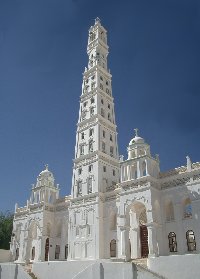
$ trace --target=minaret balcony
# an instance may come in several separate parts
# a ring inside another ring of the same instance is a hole
[[[97,64],[98,65],[93,65],[93,67],[92,67],[83,73],[83,75],[85,78],[94,71],[99,71],[103,73],[109,80],[110,78],[111,80],[112,76],[106,69],[101,66]]]

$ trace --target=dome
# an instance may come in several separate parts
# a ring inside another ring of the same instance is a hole
[[[129,145],[138,144],[144,144],[145,142],[145,141],[142,137],[138,136],[138,129],[137,128],[133,130],[135,130],[135,137],[131,139],[131,142],[130,140]]]
[[[53,173],[48,170],[48,165],[45,165],[45,170],[41,171],[39,175],[39,177],[43,176],[48,177],[52,177],[53,179]]]
[[[137,143],[145,143],[144,139],[140,137],[136,136],[132,139],[131,140],[129,143],[129,145],[131,145]]]

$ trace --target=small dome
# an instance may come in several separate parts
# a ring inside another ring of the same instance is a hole
[[[48,165],[45,165],[45,170],[41,171],[39,175],[39,177],[44,176],[48,176],[49,178],[49,176],[53,177],[53,173],[48,170]]]
[[[129,143],[129,145],[131,145],[137,143],[145,143],[144,139],[140,137],[136,136],[138,137],[135,137],[132,139],[131,140]]]
[[[137,128],[133,130],[135,130],[135,137],[131,139],[131,142],[130,140],[129,145],[137,144],[141,144],[145,143],[145,141],[142,137],[138,136],[138,129]]]

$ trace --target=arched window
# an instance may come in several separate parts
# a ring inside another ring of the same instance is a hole
[[[69,258],[68,257],[68,244],[66,244],[65,247],[65,259]]]
[[[110,146],[110,155],[112,158],[114,154],[114,150],[113,146]]]
[[[90,140],[89,143],[89,153],[93,152],[93,140]]]
[[[168,236],[169,244],[169,248],[170,252],[177,252],[177,247],[176,234],[174,232],[170,232]]]
[[[189,251],[195,251],[196,249],[196,244],[194,232],[192,230],[188,230],[186,233],[187,244],[188,250]]]
[[[188,218],[192,217],[192,207],[190,198],[186,198],[188,199],[185,199],[183,206],[184,214],[184,218]]]
[[[106,153],[104,152],[106,152],[106,147],[105,142],[102,142],[102,152]]]
[[[60,251],[60,245],[56,245],[55,250],[55,259],[59,259]]]
[[[80,146],[80,155],[84,155],[84,145],[82,143]]]
[[[32,247],[31,258],[31,260],[34,260],[35,258],[35,247]]]
[[[90,177],[92,176],[88,177],[88,182],[87,180],[88,184],[88,194],[92,193],[92,177]]]
[[[114,238],[112,241],[111,239],[110,246],[110,257],[116,257],[116,241]]]
[[[147,175],[146,168],[146,163],[145,160],[142,164],[142,176],[146,176]]]
[[[166,217],[166,221],[169,221],[167,222],[174,220],[174,209],[173,205],[171,201],[168,201],[165,206]]]

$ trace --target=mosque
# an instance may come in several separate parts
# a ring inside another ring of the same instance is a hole
[[[41,275],[39,271],[43,263],[49,263],[58,265],[64,262],[99,262],[107,261],[125,263],[138,259],[146,259],[149,269],[171,278],[198,278],[198,276],[184,277],[186,273],[184,266],[191,262],[194,273],[199,263],[200,243],[200,223],[199,219],[200,211],[200,163],[192,163],[188,156],[185,165],[166,172],[160,172],[160,164],[158,155],[152,156],[149,145],[140,135],[137,128],[127,147],[127,158],[119,156],[114,106],[114,101],[112,93],[112,77],[107,65],[108,48],[107,41],[107,32],[97,17],[94,25],[90,27],[87,46],[88,64],[84,71],[76,136],[75,153],[73,164],[71,195],[63,197],[59,197],[59,187],[56,183],[53,174],[46,165],[44,170],[38,176],[36,182],[32,187],[30,197],[24,207],[15,206],[13,232],[10,247],[13,259],[17,263],[32,263],[35,268],[35,273]],[[176,268],[182,263],[184,276],[177,275],[181,268]],[[82,276],[72,278],[86,278]],[[135,277],[120,277],[124,278],[137,278]]]

